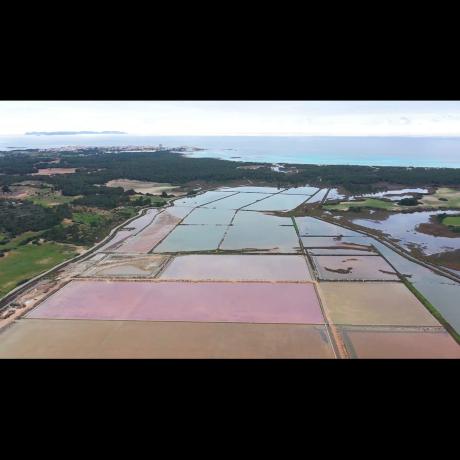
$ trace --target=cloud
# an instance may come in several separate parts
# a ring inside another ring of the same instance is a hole
[[[236,135],[240,134],[319,135],[460,135],[460,102],[453,101],[165,101],[0,101],[0,134],[21,134],[27,131],[88,130],[118,130],[136,134],[169,135]]]

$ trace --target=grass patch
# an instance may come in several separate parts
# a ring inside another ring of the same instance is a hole
[[[65,245],[54,243],[45,243],[40,245],[29,244],[23,246],[19,246],[12,250],[4,257],[0,258],[0,297],[4,296],[11,290],[20,284],[46,271],[56,265],[76,255],[73,249]]]
[[[43,232],[41,231],[36,232],[30,231],[26,232],[25,232],[18,236],[12,239],[7,243],[1,246],[0,245],[0,249],[11,250],[16,249],[16,248],[21,246],[21,242],[22,243],[31,238],[38,236]]]
[[[96,213],[84,212],[74,212],[72,215],[72,219],[74,222],[89,225],[99,225],[104,219],[102,216]]]
[[[48,189],[40,189],[37,195],[32,196],[27,198],[27,200],[37,205],[45,207],[50,207],[63,204],[70,203],[81,196],[65,196],[58,192],[52,192]]]
[[[125,208],[116,209],[115,214],[119,219],[123,219],[126,220],[137,215],[139,213],[138,212],[135,208],[131,207],[123,207]]]
[[[155,205],[159,204],[163,205],[167,202],[167,198],[164,198],[160,196],[154,195],[152,196],[137,194],[135,195],[131,195],[129,200],[133,201],[138,200],[140,197],[146,204],[144,205]]]
[[[459,227],[460,229],[460,216],[447,216],[449,217],[445,217],[442,221],[442,224],[448,226]]]
[[[332,205],[324,205],[323,208],[324,209],[332,211],[347,211],[351,208],[371,208],[389,210],[391,211],[401,209],[401,207],[392,202],[377,199],[369,198],[362,201],[358,201],[342,202],[338,204]]]

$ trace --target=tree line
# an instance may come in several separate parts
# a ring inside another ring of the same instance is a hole
[[[240,167],[258,163],[249,163],[208,158],[187,158],[179,154],[168,151],[156,152],[117,153],[113,152],[106,153],[101,149],[94,148],[90,150],[85,149],[84,154],[77,152],[63,152],[60,156],[61,160],[59,164],[47,164],[46,167],[70,167],[77,168],[77,172],[71,175],[41,176],[34,176],[34,180],[42,180],[53,185],[65,195],[71,196],[82,195],[86,197],[83,203],[107,208],[126,203],[126,192],[101,185],[111,180],[121,178],[144,181],[165,182],[180,185],[195,181],[205,182],[209,184],[240,180],[268,183],[278,186],[314,185],[321,186],[341,186],[352,193],[373,192],[383,188],[378,185],[383,183],[413,186],[458,186],[460,182],[460,169],[450,168],[427,168],[381,167],[342,165],[290,165],[297,170],[293,173],[284,173],[271,170],[270,164],[264,164],[258,169],[241,169]],[[14,155],[9,155],[7,160],[0,157],[0,185],[9,185],[13,179],[17,181],[30,179],[24,171],[36,171],[38,158],[27,158],[27,155],[19,154],[14,161]],[[40,166],[45,165],[44,159],[40,156],[39,161]]]

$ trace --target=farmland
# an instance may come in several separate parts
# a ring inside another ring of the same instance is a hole
[[[25,281],[41,273],[75,255],[73,248],[55,243],[46,243],[38,245],[30,244],[20,246],[17,240],[14,246],[6,256],[0,258],[0,297],[4,295],[10,290]]]

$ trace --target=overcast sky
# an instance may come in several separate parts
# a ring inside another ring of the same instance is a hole
[[[91,130],[95,131],[112,130],[124,131],[131,134],[170,135],[445,135],[460,135],[460,101],[245,101],[0,101],[0,135],[22,134],[28,131],[70,131]]]

